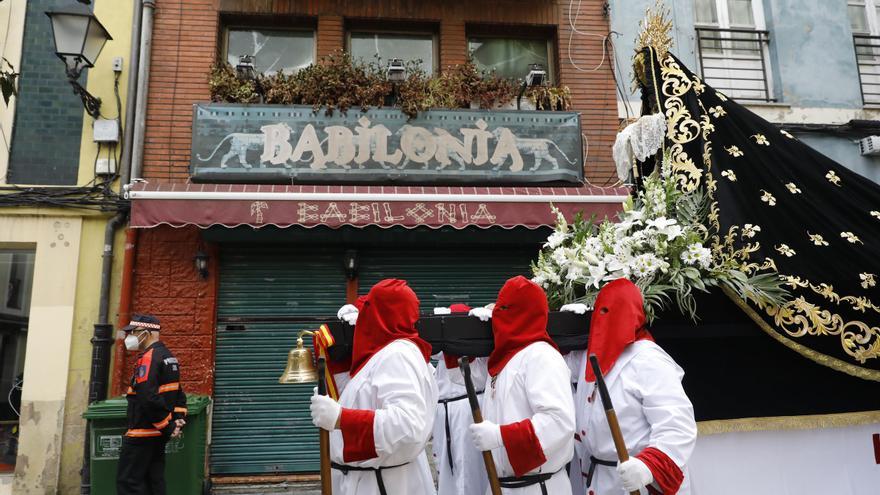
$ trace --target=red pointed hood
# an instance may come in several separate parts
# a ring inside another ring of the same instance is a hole
[[[588,345],[588,355],[596,354],[603,375],[609,372],[625,348],[637,340],[653,340],[646,328],[646,320],[641,291],[635,284],[626,279],[618,279],[608,283],[599,291],[592,314]],[[589,361],[586,366],[586,382],[592,382],[596,380]]]
[[[496,376],[516,353],[533,343],[543,341],[555,347],[546,330],[549,310],[546,295],[542,288],[521,275],[508,280],[500,291],[492,315],[492,325],[495,346],[488,363],[490,376]]]
[[[419,300],[404,280],[386,279],[375,284],[363,301],[355,327],[353,343],[351,377],[356,374],[374,354],[396,339],[408,339],[417,345],[427,362],[430,357],[431,345],[420,338],[415,328],[415,324],[419,318]]]

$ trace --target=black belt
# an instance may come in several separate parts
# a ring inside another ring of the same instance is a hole
[[[383,466],[376,468],[353,466],[331,462],[331,468],[341,471],[345,476],[351,471],[371,471],[375,473],[378,488],[381,495],[387,495],[387,493],[382,475],[382,471],[399,467],[409,464],[407,463],[391,466]]]
[[[523,488],[537,484],[540,484],[542,495],[549,495],[545,483],[561,470],[561,469],[554,473],[543,474],[527,475],[520,477],[505,477],[499,478],[499,485],[503,488]]]
[[[468,398],[468,394],[464,394],[455,397],[438,400],[438,403],[444,405],[445,415],[445,422],[446,444],[446,452],[450,468],[450,472],[454,474],[454,465],[451,450],[451,442],[450,427],[448,411],[448,403],[462,400]],[[482,394],[485,391],[480,391],[475,394],[478,395]]]
[[[600,465],[612,467],[616,467],[618,463],[614,461],[608,461],[599,459],[591,455],[590,458],[590,463],[587,475],[586,485],[588,489],[591,485],[592,479],[595,472],[596,465]]]

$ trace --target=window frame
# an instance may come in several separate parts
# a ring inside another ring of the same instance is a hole
[[[440,57],[439,34],[436,30],[426,29],[409,29],[389,27],[375,27],[371,25],[362,26],[355,24],[354,26],[346,27],[345,36],[345,51],[354,57],[351,47],[352,35],[355,34],[419,36],[427,36],[431,37],[432,49],[432,70],[429,76],[434,76],[440,73]],[[409,60],[404,60],[405,64]],[[387,63],[387,59],[383,60]]]
[[[695,27],[726,29],[752,29],[758,31],[763,31],[767,30],[763,6],[763,0],[751,0],[752,13],[754,22],[754,26],[738,25],[733,25],[730,21],[729,7],[728,0],[711,0],[715,3],[718,20],[717,24],[698,22],[694,17],[694,23]]]
[[[854,31],[850,22],[850,27],[853,34],[872,36],[880,36],[880,16],[878,16],[877,9],[880,8],[880,0],[847,0],[846,5],[848,7],[853,6],[862,7],[864,11],[867,28],[867,31]]]
[[[229,35],[231,30],[250,30],[296,32],[310,32],[312,36],[312,64],[316,63],[318,54],[317,50],[318,38],[317,22],[315,19],[289,16],[249,16],[221,15],[220,25],[221,27],[218,57],[228,63]]]
[[[537,33],[532,34],[528,33],[520,36],[512,36],[501,33],[486,33],[478,31],[474,32],[466,31],[466,53],[469,60],[471,56],[470,44],[472,39],[492,39],[515,40],[532,40],[545,41],[547,52],[547,64],[546,71],[549,78],[549,84],[554,85],[557,79],[557,65],[556,57],[557,53],[555,36],[543,36]],[[526,74],[516,80],[524,78]]]

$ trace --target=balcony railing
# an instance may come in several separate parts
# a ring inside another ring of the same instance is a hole
[[[858,67],[863,104],[880,104],[880,36],[862,35],[854,35],[854,46]]]
[[[716,89],[739,101],[753,101],[768,102],[775,101],[770,88],[767,57],[769,42],[769,32],[759,30],[704,28],[696,28],[698,53],[703,80]]]

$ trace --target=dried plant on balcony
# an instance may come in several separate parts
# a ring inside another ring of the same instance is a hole
[[[484,109],[498,108],[510,104],[516,97],[520,86],[517,82],[499,77],[494,73],[483,73],[471,62],[449,67],[439,75],[428,75],[420,67],[420,61],[412,61],[406,64],[407,78],[397,86],[386,80],[384,67],[380,58],[370,63],[353,60],[349,54],[338,52],[294,74],[279,73],[259,76],[257,82],[238,79],[234,68],[226,62],[215,64],[209,78],[212,100],[216,102],[254,104],[262,101],[267,104],[310,105],[317,111],[323,107],[328,115],[337,110],[345,112],[351,108],[359,108],[363,111],[371,107],[395,106],[410,117],[431,109],[446,109],[469,108],[474,105]],[[570,110],[570,92],[567,87],[535,87],[525,93],[538,110]]]

